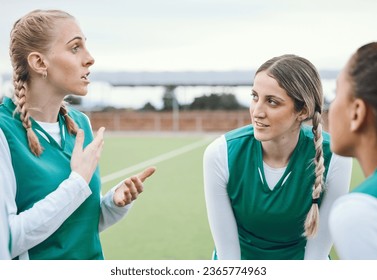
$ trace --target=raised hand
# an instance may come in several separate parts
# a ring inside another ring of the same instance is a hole
[[[84,131],[81,129],[78,130],[76,137],[75,145],[72,153],[71,164],[71,170],[76,172],[84,178],[87,183],[89,183],[97,166],[103,149],[104,141],[104,132],[105,128],[101,127],[98,131],[96,136],[90,144],[83,149],[84,137]]]
[[[138,197],[138,196],[143,190],[143,182],[155,172],[156,168],[154,167],[149,167],[139,174],[126,179],[121,183],[119,184],[118,188],[114,191],[113,201],[117,206],[122,207],[129,204]]]

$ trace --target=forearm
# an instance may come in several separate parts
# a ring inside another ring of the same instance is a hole
[[[226,190],[226,186],[228,178],[227,160],[226,153],[226,144],[224,138],[219,138],[206,149],[203,160],[204,184],[205,198],[209,223],[217,253],[218,259],[231,259],[233,260],[240,259],[240,249],[237,226],[229,198]]]
[[[70,177],[61,183],[58,188],[43,199],[35,203],[32,208],[17,214],[17,208],[13,199],[13,206],[11,201],[7,202],[10,204],[9,222],[12,239],[12,250],[11,254],[13,258],[25,252],[42,242],[55,232],[72,213],[91,195],[91,190],[81,176],[75,173],[71,173]]]
[[[106,196],[101,197],[101,212],[99,224],[99,231],[101,232],[103,231],[123,218],[128,212],[131,208],[133,204],[133,203],[127,205],[123,207],[118,207],[120,206],[115,205],[113,198],[115,190],[118,186],[115,186],[104,195]]]

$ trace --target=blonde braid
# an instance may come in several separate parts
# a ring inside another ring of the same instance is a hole
[[[60,112],[63,117],[64,115],[64,117],[68,132],[71,134],[76,135],[78,130],[77,124],[74,121],[68,114],[67,108],[66,107],[64,103],[63,102],[60,108]]]
[[[312,204],[310,209],[307,215],[305,223],[305,231],[304,235],[307,237],[314,237],[318,231],[319,221],[319,213],[318,200],[323,189],[325,167],[324,166],[324,161],[322,143],[323,141],[322,132],[321,115],[318,111],[314,113],[313,120],[313,128],[314,140],[316,152],[314,160],[315,164],[315,175],[316,177],[312,193]]]
[[[14,90],[15,88],[14,94],[16,103],[16,107],[15,112],[20,112],[20,118],[24,128],[26,129],[29,147],[32,153],[37,156],[40,156],[43,150],[42,146],[41,146],[38,138],[34,131],[33,131],[29,113],[28,112],[26,104],[26,93],[27,91],[26,86],[26,82],[22,81],[19,76],[16,70],[13,74],[14,76]]]

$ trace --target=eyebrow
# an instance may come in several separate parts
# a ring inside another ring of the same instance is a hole
[[[285,102],[285,100],[275,95],[269,94],[271,95],[266,95],[265,98],[274,98],[280,100],[280,102]],[[252,88],[252,93],[254,93],[258,95],[258,92],[253,89]]]
[[[73,41],[77,39],[79,40],[83,40],[83,38],[79,36],[77,36],[73,38],[66,43],[67,44],[68,44]]]

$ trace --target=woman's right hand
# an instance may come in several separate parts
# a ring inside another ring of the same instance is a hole
[[[83,149],[84,137],[84,131],[81,129],[78,130],[76,137],[75,145],[72,153],[71,162],[71,170],[81,175],[87,183],[89,183],[97,166],[103,149],[104,141],[104,132],[105,128],[101,127],[98,131],[96,136],[92,142]]]

